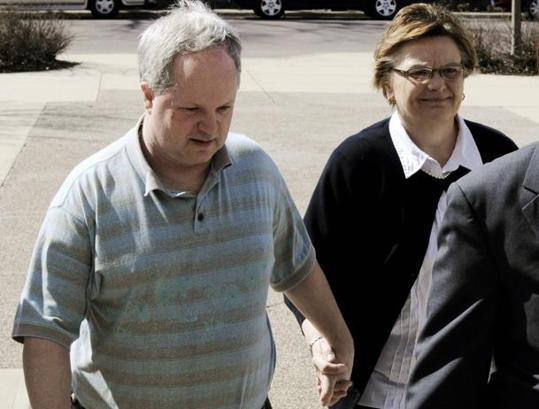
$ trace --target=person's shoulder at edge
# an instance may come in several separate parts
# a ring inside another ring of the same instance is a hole
[[[482,194],[500,194],[506,195],[508,189],[512,191],[521,187],[527,167],[522,165],[529,163],[529,158],[539,147],[539,141],[526,146],[483,165],[483,166],[458,180],[455,185],[459,187],[468,198]],[[506,199],[499,198],[502,202]]]

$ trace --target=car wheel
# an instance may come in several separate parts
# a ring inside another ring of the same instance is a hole
[[[529,0],[528,7],[528,12],[531,19],[539,20],[539,0]]]
[[[374,19],[380,19],[389,20],[393,18],[400,8],[400,1],[396,0],[370,0],[371,4],[365,12],[369,16]]]
[[[267,19],[277,19],[283,16],[285,11],[284,7],[283,0],[258,0],[257,6],[254,10],[255,14],[262,18]]]
[[[89,7],[93,17],[98,18],[111,18],[115,17],[118,13],[119,9],[119,0],[90,0]]]

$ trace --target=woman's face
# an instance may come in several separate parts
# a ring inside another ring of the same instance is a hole
[[[418,81],[392,70],[388,83],[384,86],[388,100],[394,100],[396,106],[403,121],[409,125],[419,122],[424,123],[434,122],[441,123],[452,121],[457,113],[463,98],[463,73],[459,72],[455,78],[449,79],[440,77],[440,72],[436,71],[430,80]],[[462,60],[461,54],[456,44],[451,38],[444,36],[417,39],[403,45],[394,57],[394,68],[404,72],[414,68],[423,68],[427,67],[433,69],[457,67],[460,71]]]

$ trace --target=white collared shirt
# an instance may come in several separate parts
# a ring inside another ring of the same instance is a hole
[[[444,191],[439,200],[429,239],[428,246],[417,278],[381,353],[374,370],[358,403],[359,404],[376,408],[391,409],[404,408],[404,394],[414,362],[414,351],[419,329],[425,321],[427,298],[431,282],[433,265],[438,249],[436,240],[441,222],[447,208],[447,195]],[[398,113],[394,112],[390,120],[389,127],[390,135],[400,160],[406,178],[410,177],[420,170],[436,178],[444,178],[460,166],[473,170],[483,165],[481,156],[469,129],[461,117],[457,116],[459,131],[454,149],[447,163],[443,166],[423,151],[413,142],[404,128]]]

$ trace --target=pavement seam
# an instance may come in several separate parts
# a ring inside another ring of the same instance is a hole
[[[0,167],[0,188],[4,186],[5,182],[8,178],[21,152],[27,144],[28,138],[44,109],[46,104],[42,103],[33,113],[31,108],[25,108],[33,114],[31,117],[30,123],[26,125],[14,125],[12,130],[8,124],[7,128],[10,135],[0,132],[0,140],[2,136],[11,138],[9,142],[14,142],[15,146],[10,148],[6,147],[6,143],[1,143],[5,162],[9,166],[5,166],[2,170]],[[10,120],[6,119],[1,122],[7,123]],[[12,109],[13,109],[12,103],[8,103]],[[0,111],[0,118],[2,118],[2,111]],[[19,107],[17,105],[15,109],[16,111]]]
[[[262,85],[249,70],[247,73],[249,76],[257,86],[259,86],[262,91],[267,97],[271,102],[273,105],[277,105],[277,103],[271,95],[266,90]]]

